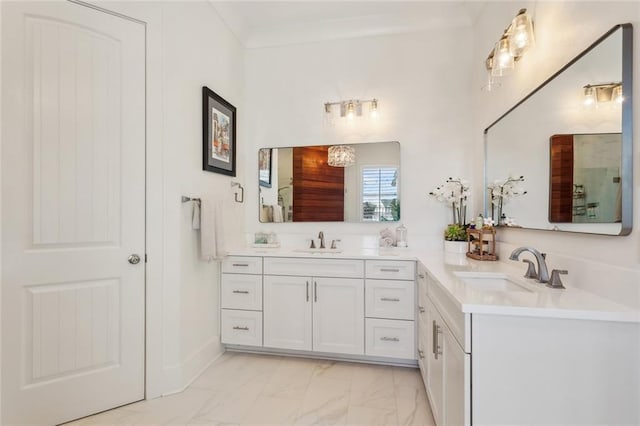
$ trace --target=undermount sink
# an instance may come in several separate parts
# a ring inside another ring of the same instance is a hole
[[[459,271],[454,273],[467,287],[479,290],[488,291],[529,292],[531,291],[519,283],[513,280],[507,275],[502,273],[486,272],[467,272]]]
[[[295,249],[294,252],[307,253],[317,254],[332,253],[341,253],[342,249],[320,248],[305,248],[303,249]]]

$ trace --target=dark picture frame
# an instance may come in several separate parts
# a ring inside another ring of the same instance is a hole
[[[259,150],[258,157],[259,171],[259,185],[263,187],[272,188],[272,148],[263,148]]]
[[[202,89],[203,101],[203,170],[235,177],[236,175],[236,159],[237,155],[236,146],[236,108],[220,96],[204,85]]]

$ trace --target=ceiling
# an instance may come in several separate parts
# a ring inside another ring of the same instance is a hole
[[[313,1],[221,1],[209,0],[229,28],[247,48],[253,48],[367,36],[402,33],[431,29],[471,26],[481,10],[485,2],[468,0],[452,1]]]

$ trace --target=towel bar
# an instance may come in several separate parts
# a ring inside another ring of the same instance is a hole
[[[183,195],[182,197],[181,195],[181,201],[182,203],[186,203],[191,201],[195,202],[199,204],[201,203],[201,199],[199,198],[194,198],[188,197]]]

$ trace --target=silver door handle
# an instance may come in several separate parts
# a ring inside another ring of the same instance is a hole
[[[236,330],[248,331],[249,329],[248,327],[244,327],[234,326],[233,329]]]
[[[314,301],[317,302],[317,283],[318,282],[314,281]]]
[[[306,301],[309,302],[309,282],[307,279],[306,284]]]
[[[141,260],[139,255],[135,254],[131,254],[128,258],[128,262],[131,264],[138,264],[140,261]]]
[[[398,298],[393,298],[383,297],[379,300],[383,301],[392,302],[398,302],[401,300]]]
[[[399,342],[400,340],[399,338],[395,337],[381,337],[380,340],[382,341],[386,341]]]
[[[424,279],[425,277],[425,275],[421,273],[419,273],[418,276],[419,278]]]
[[[241,294],[249,294],[249,291],[237,290],[233,290],[232,293]]]
[[[383,272],[398,272],[401,271],[397,268],[381,268],[380,271]]]
[[[233,263],[232,266],[237,267],[247,267],[250,265],[247,263]]]

